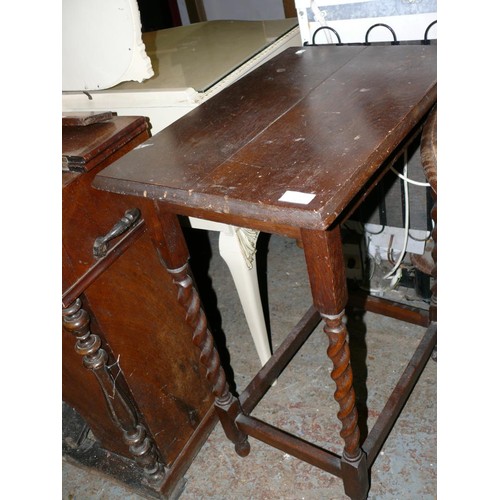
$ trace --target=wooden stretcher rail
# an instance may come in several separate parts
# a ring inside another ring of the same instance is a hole
[[[428,328],[425,334],[393,391],[375,424],[363,444],[363,448],[367,454],[368,467],[371,467],[382,447],[399,415],[411,393],[428,361],[436,344],[437,338],[437,323],[432,323]]]
[[[340,457],[337,455],[286,432],[256,418],[242,414],[237,417],[236,422],[239,428],[248,435],[257,439],[311,464],[339,477],[342,477],[341,464]]]
[[[302,318],[291,331],[274,354],[255,376],[240,396],[240,401],[243,409],[246,413],[250,413],[256,406],[276,379],[292,358],[308,338],[312,332],[320,322],[320,315],[312,305]]]
[[[427,327],[429,324],[429,311],[425,309],[404,304],[391,300],[373,296],[363,292],[355,292],[349,294],[349,306],[359,308],[368,311],[386,316],[413,324]]]

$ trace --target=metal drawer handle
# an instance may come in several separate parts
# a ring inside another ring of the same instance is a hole
[[[119,236],[129,229],[139,220],[141,213],[138,208],[133,208],[126,211],[123,216],[106,235],[96,238],[93,247],[93,252],[94,258],[101,258],[106,255],[108,248],[108,242],[113,239]]]

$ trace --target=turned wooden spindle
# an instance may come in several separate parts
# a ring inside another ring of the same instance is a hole
[[[83,365],[94,374],[101,388],[107,407],[110,416],[115,425],[123,432],[123,438],[136,462],[143,469],[145,477],[150,484],[155,485],[161,483],[165,479],[166,473],[165,467],[159,459],[158,452],[154,443],[148,435],[144,426],[138,422],[138,418],[134,409],[118,386],[107,365],[108,355],[101,345],[101,340],[99,336],[91,332],[89,314],[82,306],[80,299],[76,299],[71,305],[63,310],[63,326],[65,330],[73,335],[77,340],[75,347],[76,352],[83,357]]]
[[[327,355],[334,365],[330,375],[336,386],[334,398],[339,404],[338,418],[342,425],[340,434],[344,442],[344,447],[341,464],[345,492],[351,499],[365,499],[369,488],[368,471],[366,455],[360,446],[360,432],[358,424],[358,412],[355,404],[356,400],[354,388],[347,329],[343,320],[348,297],[346,283],[340,226],[336,226],[327,231],[318,231],[302,230],[302,240],[310,281],[314,304],[321,316],[324,323],[323,329],[328,339]]]
[[[189,261],[189,253],[178,218],[167,210],[160,202],[143,206],[143,214],[147,224],[151,238],[157,250],[161,262],[172,277],[178,291],[177,298],[185,313],[186,320],[192,330],[192,342],[200,351],[199,361],[206,373],[207,380],[210,382],[215,400],[214,405],[226,435],[234,444],[236,452],[241,456],[248,455],[250,448],[247,435],[239,430],[235,421],[237,416],[243,412],[239,400],[231,394],[223,368],[211,333],[208,328],[206,316],[201,306],[201,301],[190,274]]]
[[[213,393],[215,397],[215,405],[222,425],[228,438],[234,443],[236,452],[241,456],[249,455],[250,447],[247,436],[238,429],[234,421],[237,415],[242,412],[239,401],[230,392],[225,373],[221,365],[219,356],[215,346],[213,337],[207,326],[206,316],[201,306],[201,301],[188,272],[189,268],[187,262],[182,268],[172,270],[167,268],[168,272],[172,275],[174,282],[178,289],[178,300],[186,312],[186,319],[193,331],[192,339],[193,343],[200,351],[200,362],[206,370],[206,376],[212,386]]]
[[[337,415],[342,424],[342,429],[340,434],[345,443],[344,452],[345,457],[351,460],[355,460],[359,458],[361,454],[361,450],[359,446],[360,434],[359,428],[357,424],[358,420],[358,414],[356,406],[355,395],[353,387],[353,376],[350,361],[350,352],[347,340],[347,331],[343,322],[344,312],[336,316],[321,315],[325,324],[323,329],[328,338],[329,342],[327,353],[333,364],[333,368],[331,372],[331,378],[335,381],[336,389],[334,396],[335,400],[339,403],[340,409]]]
[[[347,330],[343,320],[348,297],[347,292],[340,227],[336,226],[329,231],[302,231],[303,236],[302,240],[309,274],[314,304],[324,321],[324,331],[328,338],[329,344],[327,353],[333,364],[331,378],[335,381],[336,387],[334,397],[341,407],[338,416],[342,424],[341,435],[345,443],[344,455],[352,460],[361,455],[361,451],[359,445],[360,433],[357,423],[358,417],[356,406]]]

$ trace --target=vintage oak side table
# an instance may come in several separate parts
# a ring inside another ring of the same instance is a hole
[[[144,214],[165,264],[178,288],[178,297],[193,328],[193,342],[200,348],[200,362],[213,386],[216,408],[227,437],[234,443],[237,453],[245,457],[250,451],[247,436],[254,437],[342,478],[346,494],[353,499],[366,498],[369,487],[369,470],[436,344],[437,322],[432,322],[366,440],[361,444],[347,331],[343,319],[348,297],[342,251],[340,225],[362,201],[401,152],[406,140],[415,138],[437,98],[436,45],[383,45],[319,46],[288,49],[158,134],[95,176],[94,186],[102,190],[152,199],[155,208]],[[193,216],[296,238],[303,246],[314,303],[238,399],[229,392],[226,378],[189,273],[187,251],[176,216]],[[333,364],[331,376],[337,386],[333,396],[341,408],[337,415],[342,425],[340,433],[344,443],[342,457],[250,416],[256,405],[321,319],[328,339],[327,353]]]

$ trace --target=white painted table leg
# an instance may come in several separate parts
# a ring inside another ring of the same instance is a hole
[[[264,365],[271,356],[269,340],[263,312],[257,276],[257,272],[254,259],[256,250],[255,246],[259,232],[247,229],[239,228],[216,222],[190,217],[190,223],[193,228],[216,231],[220,232],[219,239],[219,253],[228,266],[236,288],[261,364]]]
[[[269,341],[262,306],[258,283],[256,266],[254,260],[256,243],[258,232],[227,226],[227,230],[220,232],[219,241],[219,251],[221,256],[227,264],[232,276],[260,361],[263,366],[271,356]]]

